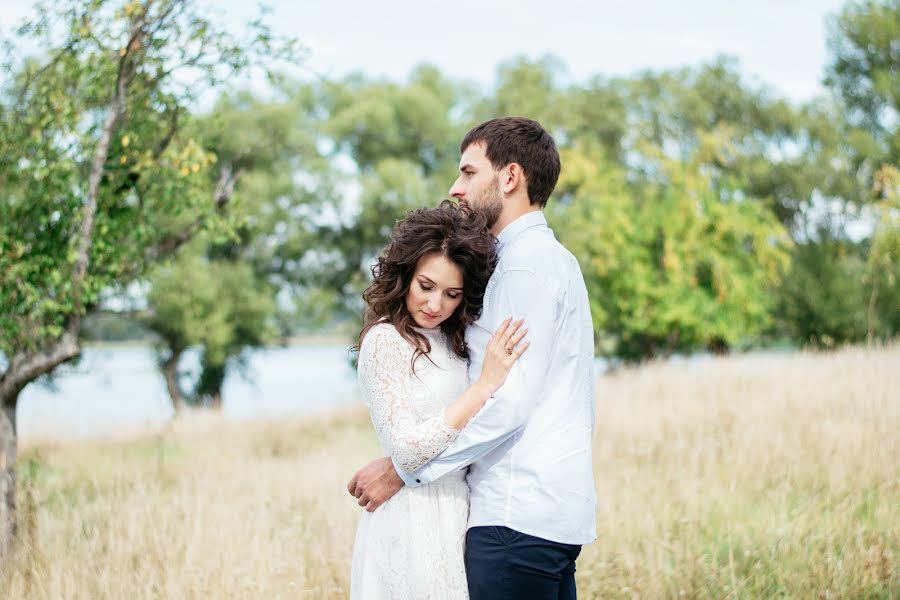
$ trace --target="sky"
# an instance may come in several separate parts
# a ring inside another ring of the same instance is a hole
[[[594,75],[628,75],[642,70],[697,65],[724,54],[736,57],[749,82],[771,87],[775,93],[800,103],[822,93],[821,80],[828,60],[826,19],[845,6],[846,0],[630,0],[626,2],[607,0],[424,0],[340,1],[268,0],[272,13],[269,20],[277,34],[295,36],[309,49],[304,71],[309,75],[339,77],[353,71],[400,81],[405,79],[415,65],[428,61],[450,77],[474,81],[488,88],[493,84],[498,64],[521,55],[534,59],[552,53],[568,68],[561,81],[582,82]],[[257,13],[256,3],[243,0],[199,0],[199,4],[211,7],[229,27],[239,28]],[[12,25],[31,14],[34,0],[0,0],[0,36],[8,33]]]

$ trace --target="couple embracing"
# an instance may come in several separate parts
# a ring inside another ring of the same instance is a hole
[[[386,456],[370,463],[355,473],[347,488],[365,510],[359,523],[352,560],[351,597],[358,599],[575,599],[575,562],[583,545],[594,540],[596,499],[592,465],[594,410],[593,332],[586,288],[576,259],[555,238],[542,212],[559,177],[560,159],[554,140],[537,122],[522,118],[499,118],[478,125],[462,140],[459,176],[449,193],[459,201],[412,212],[396,225],[390,241],[373,268],[374,281],[364,294],[367,308],[359,341],[358,376],[362,394]]]

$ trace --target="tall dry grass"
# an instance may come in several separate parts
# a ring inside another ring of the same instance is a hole
[[[900,598],[900,345],[877,349],[848,349],[836,353],[738,357],[691,363],[651,365],[602,377],[598,383],[598,424],[595,453],[599,497],[597,542],[585,547],[578,563],[578,585],[581,598]],[[175,422],[164,432],[128,441],[46,445],[25,449],[20,460],[21,549],[0,572],[0,598],[346,598],[349,566],[358,509],[343,487],[354,469],[378,452],[366,413],[358,410],[327,417],[270,423],[239,424],[199,414]]]

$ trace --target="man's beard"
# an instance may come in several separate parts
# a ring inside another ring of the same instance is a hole
[[[502,194],[499,184],[499,176],[495,175],[490,185],[475,204],[475,206],[470,206],[484,217],[488,228],[492,228],[499,218],[502,212],[503,207],[502,202]]]

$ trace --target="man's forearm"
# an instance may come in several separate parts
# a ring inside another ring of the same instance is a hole
[[[506,441],[522,428],[517,425],[513,426],[516,420],[504,412],[513,408],[509,406],[496,406],[498,399],[492,398],[481,411],[468,424],[453,443],[439,455],[417,470],[409,473],[393,463],[397,474],[408,486],[413,487],[429,483],[451,472],[465,468]]]

